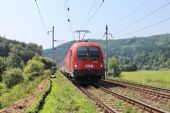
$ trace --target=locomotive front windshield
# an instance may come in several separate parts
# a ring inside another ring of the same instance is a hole
[[[77,54],[78,52],[78,58],[83,59],[98,59],[99,57],[99,48],[91,46],[82,46],[84,47],[79,47],[78,50]]]

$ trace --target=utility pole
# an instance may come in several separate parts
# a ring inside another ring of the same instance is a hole
[[[54,64],[52,64],[51,74],[52,76],[51,77],[55,76],[56,68],[55,66],[54,68],[56,61],[55,63],[55,59],[53,58],[55,58],[54,53],[54,40],[55,42],[54,37],[54,26],[52,26],[52,30],[53,31],[48,31],[48,35],[50,32],[52,32],[52,60]],[[57,64],[56,65],[57,67]]]
[[[106,25],[106,33],[105,31],[106,39],[106,76],[108,73],[108,25]]]
[[[108,54],[109,50],[108,45],[109,41],[108,43],[108,37],[111,36],[109,37],[114,38],[111,33],[108,32],[108,25],[106,25],[106,30],[104,36],[106,35],[106,71],[105,75],[109,74],[108,73]],[[105,77],[104,76],[104,78],[105,78]]]
[[[49,32],[52,32],[52,58],[53,62],[55,62],[54,57],[55,59],[54,54],[54,40],[55,42],[54,37],[54,26],[52,26],[52,31],[49,31],[48,32],[49,35]]]
[[[55,63],[54,58],[54,25],[52,28],[52,50],[53,56],[53,60]]]
[[[79,34],[79,42],[81,39],[81,33],[85,33],[84,34],[82,38],[83,41],[84,39],[84,38],[86,34],[86,33],[90,33],[90,31],[88,30],[76,30],[78,31],[74,31]]]

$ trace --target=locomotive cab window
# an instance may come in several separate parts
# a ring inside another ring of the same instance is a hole
[[[83,59],[89,58],[88,57],[88,47],[79,47],[78,50],[77,54],[78,52],[78,58]]]
[[[99,57],[99,48],[95,47],[89,47],[89,58],[94,59],[98,59]]]
[[[77,51],[78,54],[78,58],[83,59],[98,59],[99,57],[99,48],[90,46],[90,47],[85,46],[83,47],[79,47]]]

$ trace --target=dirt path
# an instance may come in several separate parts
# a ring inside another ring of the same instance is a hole
[[[6,108],[1,111],[0,113],[24,113],[26,110],[27,109],[33,105],[37,100],[39,95],[40,95],[47,89],[49,81],[48,83],[48,79],[46,79],[42,81],[37,87],[34,92],[27,96],[17,101],[13,104]]]

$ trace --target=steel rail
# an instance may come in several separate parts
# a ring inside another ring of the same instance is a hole
[[[170,99],[170,94],[166,94],[161,92],[155,91],[155,90],[143,87],[137,86],[135,84],[133,85],[119,81],[109,80],[103,80],[101,81],[107,82],[112,84],[116,84],[122,86],[122,87],[126,87],[137,91],[146,93],[152,95],[163,98],[168,99]]]
[[[106,113],[119,113],[117,111],[110,107],[99,99],[99,98],[94,95],[86,90],[82,87],[78,88],[89,98],[94,101],[95,101],[97,106],[101,108],[102,108],[102,110]]]
[[[136,83],[128,82],[120,80],[115,80],[105,79],[111,81],[119,82],[127,84],[136,86],[141,87],[147,88],[150,89],[157,91],[166,93],[170,93],[170,89],[162,88],[151,86],[144,85]]]
[[[89,98],[94,101],[95,101],[96,106],[100,107],[105,113],[119,113],[117,111],[109,106],[103,102],[97,97],[83,88],[83,87],[76,83],[70,80],[73,84],[75,87],[76,87],[84,94]],[[65,76],[65,73],[61,71],[60,72]],[[66,78],[68,78],[67,75]]]
[[[110,94],[115,97],[129,103],[130,104],[137,106],[151,113],[169,113],[167,112],[157,108],[144,103],[133,99],[129,98],[125,96],[123,96],[117,93],[107,89],[103,87],[100,87],[100,89],[106,93]]]

